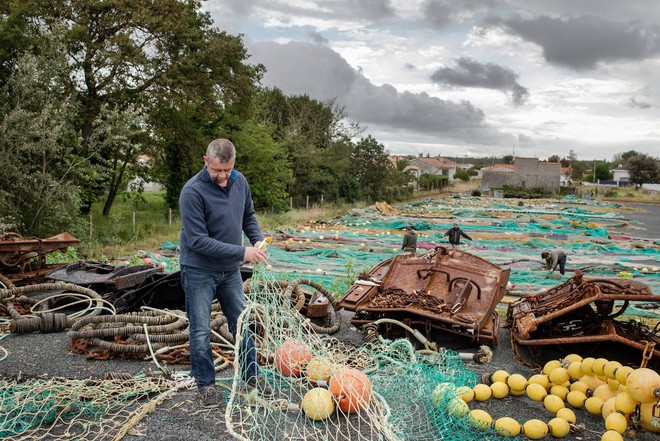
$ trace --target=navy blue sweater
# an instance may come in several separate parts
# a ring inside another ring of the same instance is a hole
[[[182,189],[179,200],[179,205],[182,222],[182,228],[180,238],[180,264],[213,271],[230,271],[236,269],[243,262],[245,247],[241,244],[244,231],[252,245],[263,238],[255,213],[248,182],[240,172],[232,170],[227,186],[222,188],[211,178],[205,166],[201,171],[191,178]]]

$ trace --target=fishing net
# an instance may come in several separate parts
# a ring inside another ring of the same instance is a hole
[[[272,397],[242,381],[239,367],[235,368],[231,390],[228,395],[225,417],[229,431],[235,438],[243,440],[372,440],[377,439],[400,440],[478,440],[486,434],[493,440],[501,437],[493,431],[478,429],[466,423],[467,405],[457,406],[456,389],[461,386],[473,387],[478,381],[477,375],[466,367],[459,353],[449,350],[416,349],[409,340],[386,340],[381,338],[356,346],[311,331],[308,320],[292,308],[292,300],[276,289],[272,273],[260,265],[255,268],[248,295],[249,303],[240,320],[238,336],[249,336],[245,329],[250,329],[257,343],[261,360],[260,374],[273,391]]]
[[[24,440],[45,439],[83,439],[87,440],[120,439],[142,418],[148,413],[153,412],[157,405],[169,397],[176,390],[185,384],[160,377],[145,377],[132,379],[76,380],[58,378],[46,379],[3,380],[0,390],[0,439]]]
[[[438,245],[449,246],[445,233],[456,221],[473,240],[462,239],[461,248],[511,271],[509,292],[513,295],[537,294],[562,282],[543,270],[540,251],[559,247],[568,253],[566,280],[578,268],[588,277],[613,277],[634,278],[648,285],[654,293],[660,294],[660,238],[639,237],[645,226],[628,218],[627,214],[633,210],[614,204],[565,198],[561,201],[543,199],[527,200],[520,207],[517,200],[454,196],[442,199],[430,199],[393,208],[384,203],[358,210],[351,210],[339,218],[293,227],[284,227],[272,232],[274,243],[269,249],[269,262],[277,279],[289,281],[303,277],[326,286],[336,293],[347,291],[360,273],[367,272],[379,263],[401,252],[401,244],[406,227],[415,227],[418,237],[418,253],[429,251]],[[170,242],[163,244],[164,253],[176,251],[178,243]],[[174,256],[167,264],[166,270],[179,268]]]

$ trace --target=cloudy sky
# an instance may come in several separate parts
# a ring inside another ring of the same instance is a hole
[[[209,0],[203,4],[219,28],[234,34],[242,34],[252,63],[262,63],[267,69],[261,84],[281,88],[286,94],[305,94],[323,101],[334,100],[349,116],[386,147],[391,154],[426,154],[470,157],[486,155],[565,156],[573,149],[580,159],[612,159],[614,154],[633,149],[660,157],[660,0]]]

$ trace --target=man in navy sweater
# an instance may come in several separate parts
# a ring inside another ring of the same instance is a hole
[[[239,265],[243,262],[258,263],[266,262],[266,252],[258,248],[263,238],[256,216],[249,186],[245,177],[234,169],[236,154],[234,145],[228,139],[216,139],[210,143],[204,157],[204,168],[187,182],[181,192],[179,202],[182,224],[180,239],[180,258],[182,282],[189,325],[192,372],[197,384],[200,400],[203,407],[216,407],[220,404],[215,386],[215,372],[210,345],[210,327],[211,305],[214,298],[218,300],[227,319],[230,332],[237,338],[237,322],[246,305]],[[237,355],[242,378],[250,388],[256,388],[265,395],[270,395],[273,391],[259,374],[254,338],[246,327]],[[242,246],[244,232],[252,246]]]

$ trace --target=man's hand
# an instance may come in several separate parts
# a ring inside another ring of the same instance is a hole
[[[266,251],[255,247],[246,247],[244,255],[244,261],[251,263],[267,263],[267,258]]]

